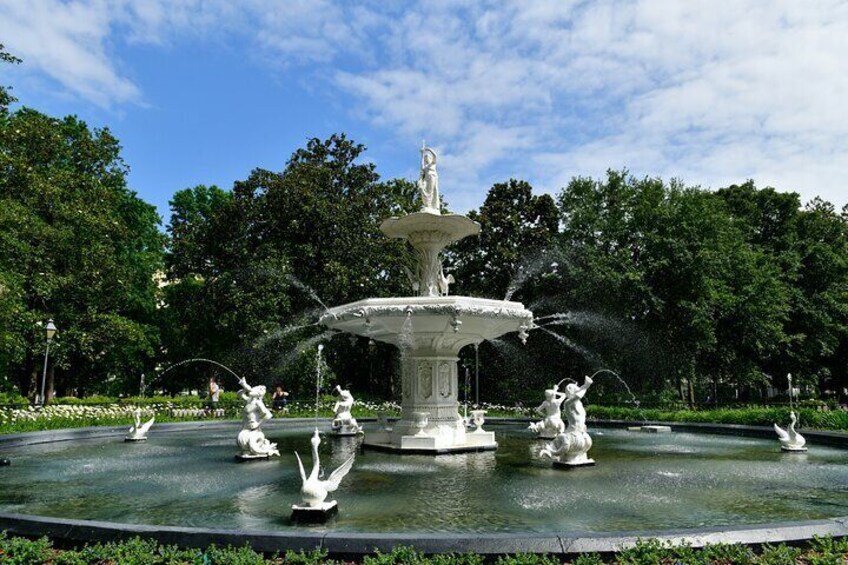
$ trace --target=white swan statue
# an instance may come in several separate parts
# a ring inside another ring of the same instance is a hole
[[[125,437],[125,441],[143,441],[147,439],[146,434],[152,426],[155,420],[155,416],[146,422],[141,424],[141,409],[137,407],[133,412],[134,421],[133,425],[129,430],[129,434]]]
[[[775,422],[774,429],[779,439],[781,446],[781,450],[791,452],[804,452],[808,450],[805,446],[806,440],[800,433],[796,432],[795,427],[797,419],[794,411],[790,411],[790,423],[786,430],[782,429]]]
[[[316,428],[310,441],[312,450],[313,464],[310,474],[306,475],[300,456],[295,452],[302,481],[301,493],[303,502],[300,506],[294,505],[293,510],[306,509],[317,509],[326,511],[336,506],[336,501],[325,502],[328,494],[337,490],[341,481],[351,469],[355,458],[355,454],[350,456],[346,461],[330,474],[329,478],[325,480],[319,479],[320,465],[318,450],[321,441],[319,432]]]

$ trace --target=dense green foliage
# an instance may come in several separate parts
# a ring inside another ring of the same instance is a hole
[[[785,373],[793,372],[807,395],[842,394],[848,383],[848,218],[818,199],[802,208],[796,194],[756,188],[752,182],[712,192],[654,179],[637,179],[624,172],[610,171],[604,180],[576,178],[557,195],[561,226],[548,245],[535,253],[525,244],[521,252],[530,259],[516,270],[516,297],[529,304],[543,330],[534,332],[525,348],[512,341],[483,346],[483,371],[487,378],[483,398],[533,400],[519,392],[604,367],[620,373],[640,397],[656,401],[685,400],[691,402],[760,399],[769,385],[786,391]],[[619,381],[603,373],[594,390],[608,399],[630,398]],[[479,292],[496,297],[504,291],[501,281],[483,279]],[[512,222],[483,223],[483,238],[493,238]],[[494,264],[513,261],[513,254],[495,251],[485,257]]]
[[[310,139],[306,147],[295,152],[282,172],[255,169],[247,179],[236,183],[232,193],[202,186],[177,192],[171,203],[173,212],[168,228],[171,237],[162,332],[168,349],[163,360],[176,362],[187,357],[207,356],[223,361],[252,381],[270,385],[283,380],[296,394],[307,393],[314,387],[314,350],[301,357],[298,343],[321,333],[314,327],[295,332],[283,328],[313,323],[325,304],[336,304],[368,297],[402,293],[404,250],[400,243],[387,240],[377,229],[382,218],[412,210],[413,188],[404,181],[381,182],[373,164],[358,162],[364,147],[335,134],[326,140]],[[392,374],[392,353],[385,347],[370,346],[364,341],[337,340],[328,357],[332,368],[343,367],[344,378],[364,384],[372,370]],[[174,390],[197,382],[196,367],[188,367],[161,384]],[[390,393],[391,380],[379,379],[384,388],[371,388],[372,393]]]
[[[8,536],[4,531],[0,536],[0,563],[20,565],[83,565],[117,563],[125,565],[271,565],[287,563],[293,565],[449,565],[480,565],[485,562],[482,556],[474,554],[448,554],[426,555],[411,548],[400,547],[389,553],[378,552],[355,561],[329,558],[325,552],[288,552],[282,556],[265,556],[246,547],[239,548],[211,546],[205,549],[184,549],[137,538],[122,542],[89,545],[78,549],[57,550],[47,538],[35,540]],[[816,565],[842,565],[848,558],[848,539],[816,538],[806,548],[790,547],[784,544],[765,546],[759,553],[746,546],[718,544],[697,548],[686,546],[673,546],[654,540],[639,540],[635,546],[605,559],[596,554],[585,554],[564,560],[554,556],[525,554],[498,557],[491,561],[497,565],[557,565],[561,564],[584,565],[651,565],[679,563],[690,565],[784,565],[790,563]]]

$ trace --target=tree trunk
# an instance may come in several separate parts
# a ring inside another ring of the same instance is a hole
[[[39,387],[41,374],[40,368],[37,364],[33,364],[32,368],[30,372],[30,377],[28,385],[28,392],[27,396],[33,398],[38,395],[40,391]]]
[[[695,406],[695,397],[693,383],[690,377],[687,381],[689,400],[689,406],[692,410]]]

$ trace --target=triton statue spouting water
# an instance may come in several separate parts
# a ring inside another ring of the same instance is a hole
[[[436,151],[425,146],[421,150],[421,170],[418,182],[422,205],[421,211],[384,220],[379,228],[389,237],[407,240],[417,254],[417,268],[406,270],[413,296],[367,299],[331,308],[321,317],[320,322],[328,328],[363,336],[400,347],[402,354],[401,418],[390,429],[367,434],[364,442],[367,447],[407,453],[442,453],[489,450],[498,447],[493,432],[482,431],[468,432],[458,409],[458,353],[465,346],[478,344],[515,331],[523,342],[533,326],[533,314],[519,302],[448,295],[448,286],[455,280],[443,270],[441,252],[447,245],[480,232],[480,224],[462,215],[442,214]]]

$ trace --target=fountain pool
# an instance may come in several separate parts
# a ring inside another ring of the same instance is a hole
[[[121,435],[4,448],[14,465],[4,470],[0,491],[0,512],[123,523],[276,532],[396,532],[442,534],[501,533],[623,532],[803,521],[848,516],[848,450],[820,446],[804,455],[781,453],[773,440],[685,433],[643,434],[616,429],[593,429],[594,454],[604,465],[569,473],[553,469],[537,453],[542,446],[522,424],[488,424],[497,436],[498,451],[437,456],[409,455],[404,457],[371,451],[358,455],[356,464],[337,492],[345,510],[327,526],[309,527],[294,525],[289,519],[291,504],[298,501],[301,484],[293,452],[308,453],[311,422],[270,422],[265,434],[280,447],[280,459],[238,464],[233,458],[232,438],[238,424],[217,424],[213,434],[208,427],[175,424],[151,434],[147,443],[125,444]],[[340,465],[358,446],[361,438],[331,438],[328,433],[321,445],[322,462],[328,470]]]

